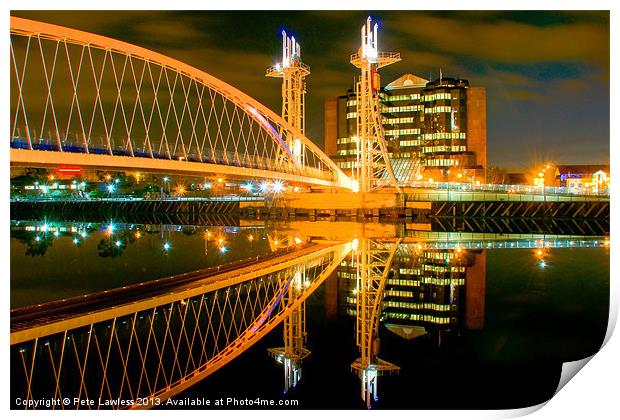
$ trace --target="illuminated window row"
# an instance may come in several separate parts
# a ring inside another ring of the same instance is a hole
[[[393,307],[412,309],[419,309],[432,310],[442,312],[451,311],[451,305],[447,304],[440,304],[428,302],[416,302],[394,301],[384,301],[384,305],[388,307],[395,308]]]
[[[418,128],[409,128],[407,129],[397,129],[385,130],[385,135],[401,135],[416,134],[420,134],[420,129]]]
[[[386,118],[382,119],[382,123],[385,124],[399,124],[414,123],[415,121],[416,120],[412,117],[404,117],[400,118]]]
[[[426,166],[439,167],[449,167],[456,166],[460,165],[458,160],[450,159],[430,159],[426,161]]]
[[[436,113],[448,113],[452,112],[452,108],[449,106],[434,106],[436,107],[425,108],[424,111],[425,114]]]
[[[404,141],[400,141],[399,143],[401,147],[408,146],[420,146],[420,140],[402,140]]]
[[[412,291],[398,290],[388,290],[386,293],[387,296],[396,297],[409,297],[413,298],[413,293]]]
[[[346,114],[346,118],[349,119],[356,119],[357,117],[357,113],[355,112],[350,112]]]
[[[422,268],[426,271],[443,272],[465,272],[465,267],[463,266],[439,266],[424,264]]]
[[[419,100],[420,98],[420,94],[408,94],[404,95],[398,95],[390,96],[385,99],[388,101],[396,101],[415,100]]]
[[[337,153],[338,156],[356,155],[357,154],[357,150],[355,149],[348,149],[344,150],[338,150]]]
[[[356,279],[356,273],[344,272],[339,272],[338,275],[340,278],[351,279]]]
[[[339,165],[341,169],[351,169],[353,166],[353,162],[340,162]]]
[[[387,284],[389,285],[396,286],[406,286],[419,287],[420,285],[420,281],[418,280],[404,279],[396,279],[392,278],[387,280]]]
[[[425,153],[448,152],[457,152],[466,151],[466,146],[464,145],[448,146],[440,145],[442,146],[423,147],[422,151]]]
[[[418,268],[400,268],[399,271],[400,274],[404,274],[417,275],[421,274],[421,270]]]
[[[356,139],[352,137],[348,137],[344,138],[341,138],[337,139],[336,143],[339,144],[344,144],[355,143],[356,141]]]
[[[424,252],[424,257],[428,259],[442,260],[448,258],[450,258],[454,256],[454,252]]]
[[[419,321],[424,321],[442,325],[450,323],[450,317],[440,317],[429,315],[414,314],[398,313],[388,313],[387,315],[389,318],[406,320]]]
[[[356,106],[357,104],[357,100],[348,100],[347,102],[347,106]]]
[[[451,93],[434,93],[436,94],[426,95],[422,96],[422,101],[425,102],[433,101],[438,100],[449,100],[453,97],[451,97]]]
[[[465,139],[466,137],[466,133],[462,132],[463,133],[438,133],[424,134],[423,137],[424,140],[428,140],[449,139]]]
[[[422,277],[421,280],[423,283],[428,284],[439,286],[449,286],[452,284],[455,286],[462,286],[465,284],[465,280],[461,278],[453,279],[446,278],[426,277]]]
[[[388,113],[399,113],[404,112],[421,111],[425,108],[424,107],[423,105],[413,105],[409,106],[391,107],[386,106],[382,107],[381,112]]]

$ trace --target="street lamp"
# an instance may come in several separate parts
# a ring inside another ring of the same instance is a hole
[[[245,190],[248,193],[252,193],[253,191],[254,186],[253,185],[251,182],[247,182],[246,184],[242,184],[241,187],[241,189]]]
[[[170,194],[170,182],[169,184],[170,178],[168,176],[164,176],[163,178],[163,182],[167,185],[168,194]],[[162,187],[162,191],[164,188],[165,187]]]

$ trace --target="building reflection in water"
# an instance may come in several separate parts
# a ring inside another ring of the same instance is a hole
[[[106,257],[106,266],[127,257],[122,251],[136,248],[150,252],[146,258],[153,264],[160,255],[181,252],[188,255],[199,254],[199,264],[219,272],[221,263],[239,264],[239,283],[197,293],[193,297],[181,296],[173,301],[169,309],[157,307],[124,315],[120,323],[114,318],[78,331],[60,331],[54,349],[61,354],[68,337],[86,337],[79,342],[89,348],[89,328],[103,331],[97,339],[113,340],[109,332],[111,324],[122,337],[113,337],[131,345],[131,334],[146,333],[145,346],[149,346],[149,338],[162,332],[164,343],[172,333],[182,338],[189,334],[213,333],[214,337],[177,341],[188,346],[179,353],[178,344],[166,358],[193,362],[191,355],[198,358],[194,365],[186,364],[184,372],[176,372],[173,364],[171,379],[190,378],[189,368],[202,369],[207,344],[216,346],[209,359],[240,354],[260,337],[254,333],[271,317],[269,329],[283,323],[283,346],[269,349],[269,353],[283,366],[285,394],[300,381],[303,361],[310,353],[306,343],[306,300],[325,279],[325,309],[327,317],[334,318],[340,313],[355,317],[355,335],[360,357],[350,365],[360,378],[362,399],[370,408],[379,397],[378,378],[382,373],[398,372],[398,365],[380,359],[380,338],[400,337],[406,341],[424,337],[441,346],[464,331],[482,329],[485,323],[486,249],[531,248],[542,271],[549,261],[549,248],[609,247],[609,238],[577,237],[535,238],[530,235],[509,240],[477,240],[459,237],[457,243],[450,234],[425,238],[397,235],[392,226],[362,226],[348,224],[340,232],[336,227],[312,224],[305,229],[277,229],[267,226],[247,228],[215,226],[158,225],[119,223],[56,223],[44,221],[11,221],[11,237],[27,246],[19,252],[45,254],[46,249],[54,244],[62,249],[82,249],[80,256]],[[36,352],[48,351],[45,341],[24,344],[20,342],[12,346],[13,368],[26,375],[21,384],[52,378],[51,386],[58,382],[53,373],[63,358],[33,358]],[[141,375],[154,375],[157,383],[158,372],[146,369],[146,360],[132,360],[139,366],[136,393],[141,390]],[[263,254],[282,258],[282,268],[274,268],[270,262],[258,258]],[[158,313],[164,314],[162,328],[146,328],[142,323],[153,322]],[[220,258],[206,260],[203,255],[224,257],[228,249],[240,252],[230,261]],[[75,353],[78,365],[83,366],[89,355],[82,349]],[[121,347],[108,345],[107,349],[119,350],[118,358],[126,362],[128,358]],[[181,275],[193,272],[191,265],[177,267]],[[38,363],[51,362],[49,366],[34,371],[35,359]],[[22,372],[22,358],[32,365],[32,369]],[[99,292],[110,289],[110,283],[105,283],[101,290],[81,290],[85,292]],[[206,309],[212,310],[217,305],[219,312],[206,318]],[[27,372],[44,372],[44,368],[53,375],[32,375]],[[258,266],[270,273],[263,275],[255,272]],[[119,395],[127,391],[122,378]],[[297,252],[294,259],[283,257],[289,252]],[[98,246],[87,249],[81,247],[88,242]],[[248,279],[243,278],[245,267],[249,270]],[[351,231],[358,239],[350,240]],[[101,372],[107,375],[107,364]],[[260,239],[264,246],[256,248]],[[112,370],[121,365],[110,364]],[[182,238],[196,238],[188,242]],[[118,328],[130,328],[124,332]]]
[[[429,335],[440,347],[446,335],[458,335],[465,329],[476,330],[484,328],[486,265],[486,251],[482,249],[470,250],[457,245],[453,248],[436,248],[428,244],[418,244],[406,243],[398,246],[386,279],[380,307],[379,323],[389,331],[407,340],[413,340],[419,337]],[[335,290],[328,291],[328,308],[333,308],[335,297],[340,311],[357,318],[356,329],[367,315],[360,314],[358,301],[361,297],[359,286],[359,260],[352,257],[343,261],[337,272],[338,296],[334,294]],[[378,398],[376,377],[382,373],[381,369],[372,369],[365,375],[359,375],[362,382],[362,396],[369,408]],[[379,351],[379,335],[370,348],[371,354],[377,355]],[[384,369],[384,372],[394,372],[398,370],[393,364],[394,369]],[[378,335],[385,334],[379,326]]]

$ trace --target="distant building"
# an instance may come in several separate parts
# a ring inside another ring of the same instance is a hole
[[[555,178],[556,186],[566,187],[573,189],[581,188],[602,189],[608,189],[610,181],[610,165],[557,165],[555,172]]]
[[[467,80],[447,78],[438,79],[432,82],[411,74],[406,74],[387,85],[379,92],[383,127],[393,168],[397,179],[405,181],[417,180],[420,173],[424,180],[432,179],[436,181],[457,180],[467,181],[476,180],[484,182],[486,167],[486,93],[484,88],[470,86]],[[356,96],[354,90],[349,90],[347,95],[327,100],[325,106],[325,152],[344,170],[349,173],[353,170],[356,159],[356,139],[357,129]]]

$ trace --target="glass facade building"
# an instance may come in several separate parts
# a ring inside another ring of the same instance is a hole
[[[439,341],[446,332],[457,332],[467,329],[481,330],[484,324],[486,269],[486,251],[480,250],[428,249],[420,250],[413,244],[401,244],[398,249],[387,279],[382,303],[381,324],[396,334],[408,334],[409,338],[429,334]],[[348,258],[341,265],[337,271],[339,293],[338,300],[341,313],[356,317],[356,305],[357,299],[355,262]]]
[[[404,181],[428,180],[441,181],[452,180],[466,182],[478,180],[484,182],[486,163],[486,94],[484,88],[471,86],[467,80],[447,78],[442,78],[432,82],[411,74],[406,74],[381,89],[380,94],[382,124],[395,174],[398,179]],[[355,92],[351,90],[345,95],[325,102],[325,152],[344,170],[350,174],[356,161],[357,104]]]

